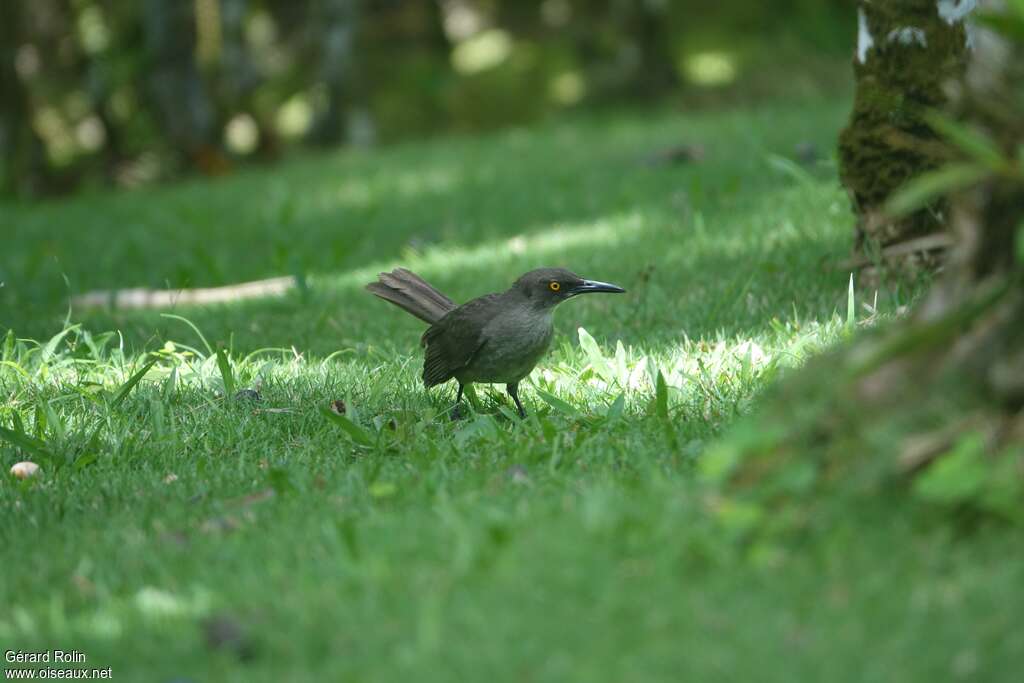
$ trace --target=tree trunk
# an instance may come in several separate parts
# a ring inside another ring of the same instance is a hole
[[[932,144],[946,163],[975,163],[984,157],[987,176],[951,193],[944,199],[952,243],[945,266],[922,303],[907,319],[863,335],[855,343],[813,361],[778,387],[763,409],[719,444],[702,465],[709,478],[726,485],[723,490],[760,508],[773,508],[767,518],[808,524],[824,506],[849,494],[907,494],[956,510],[986,513],[1024,523],[1024,155],[1024,38],[1012,44],[987,30],[977,32],[966,73],[948,84],[947,113],[962,125],[959,143],[935,139]],[[1024,37],[1024,12],[1018,12],[1012,29]],[[898,151],[894,164],[905,161]],[[884,72],[893,65],[876,64]]]
[[[941,109],[948,103],[944,85],[963,73],[969,49],[964,19],[973,8],[976,0],[887,0],[883,2],[860,0],[858,14],[858,46],[854,64],[856,87],[854,106],[849,123],[839,138],[840,176],[850,195],[857,216],[855,249],[859,256],[873,257],[880,250],[883,262],[902,268],[933,268],[940,260],[934,249],[887,257],[886,251],[906,252],[893,247],[943,232],[947,208],[940,202],[896,221],[885,216],[882,208],[893,192],[913,178],[940,165],[944,160],[936,135],[924,118],[929,109]],[[943,240],[921,240],[939,245]]]
[[[854,392],[860,397],[862,409],[877,411],[876,420],[895,427],[898,472],[917,474],[945,456],[963,456],[967,438],[976,438],[977,450],[991,457],[973,460],[988,471],[958,472],[961,485],[972,477],[981,482],[976,493],[958,502],[997,508],[999,512],[1024,521],[1019,502],[1024,495],[1024,231],[1024,57],[1024,39],[1012,43],[985,29],[977,32],[965,76],[950,84],[949,113],[974,135],[986,138],[1002,159],[983,180],[947,195],[946,202],[952,245],[943,271],[907,324],[875,342],[864,343],[850,355],[858,369]],[[976,160],[971,151],[945,140],[940,146],[952,162]],[[1024,27],[1024,13],[1019,14],[1017,27]]]

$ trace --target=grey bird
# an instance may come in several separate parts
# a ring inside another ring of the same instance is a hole
[[[531,271],[519,277],[507,291],[481,296],[459,306],[420,277],[402,267],[387,273],[380,273],[378,281],[365,286],[370,292],[410,313],[430,325],[420,340],[425,352],[422,380],[427,389],[455,378],[458,382],[456,412],[466,386],[473,382],[504,383],[521,417],[527,415],[517,394],[520,381],[530,373],[548,349],[553,335],[553,312],[557,305],[580,294],[593,293],[625,293],[624,289],[613,284],[584,279],[563,268],[543,268]]]

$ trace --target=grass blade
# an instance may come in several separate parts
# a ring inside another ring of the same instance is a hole
[[[992,30],[1013,41],[1024,42],[1024,9],[1020,9],[1020,16],[1014,16],[1008,13],[982,12],[975,13],[974,20]],[[1023,5],[1019,0],[1012,0]]]
[[[806,186],[812,185],[815,181],[814,177],[803,168],[793,161],[785,157],[773,154],[768,154],[765,158],[768,165],[777,172],[794,180],[800,184]]]
[[[328,420],[340,428],[350,437],[352,441],[358,445],[371,448],[375,445],[375,441],[370,432],[361,426],[350,420],[345,416],[338,413],[334,412],[327,408],[323,408],[321,412]]]
[[[847,303],[847,311],[845,323],[845,329],[848,333],[854,331],[856,323],[855,304],[854,277],[852,273],[851,273],[849,281]]]
[[[893,194],[886,204],[885,211],[891,217],[897,218],[905,216],[924,207],[933,201],[950,192],[968,187],[980,181],[991,173],[986,167],[976,164],[951,164],[937,170],[923,174],[911,180]]]
[[[661,419],[667,421],[669,417],[668,412],[668,388],[663,373],[659,370],[657,374],[655,398],[655,413]]]
[[[111,402],[111,408],[116,408],[124,401],[132,390],[141,380],[158,360],[154,359],[145,364],[142,368],[131,376],[117,391]]]
[[[194,331],[203,343],[210,355],[214,353],[213,349],[205,337],[200,331],[196,325],[186,318],[173,314],[159,314],[165,318],[174,319],[185,323]]]
[[[46,363],[53,357],[60,342],[70,333],[78,329],[81,326],[77,324],[66,328],[52,337],[48,341],[43,347],[41,353],[41,362]]]
[[[224,386],[225,394],[226,399],[230,400],[234,398],[235,394],[235,385],[232,368],[223,347],[219,347],[216,352],[217,364],[220,371]]]
[[[604,380],[608,382],[614,381],[614,377],[608,362],[596,341],[582,326],[578,330],[578,335],[580,346],[587,358],[593,370]]]
[[[557,411],[570,416],[576,417],[580,414],[578,410],[570,404],[555,396],[547,392],[540,389],[536,389],[539,396],[550,406]]]
[[[0,367],[8,367],[21,374],[24,379],[30,382],[32,381],[31,376],[26,370],[16,363],[12,361],[5,361],[0,361]]]
[[[42,461],[49,463],[53,463],[57,460],[44,441],[32,437],[22,432],[15,431],[4,427],[0,427],[0,438],[17,448],[33,456]]]
[[[619,418],[623,415],[625,404],[625,393],[620,393],[609,408],[606,415],[608,419],[614,420]]]
[[[175,392],[177,381],[177,365],[172,367],[172,368],[164,383],[162,394],[162,400],[166,403],[170,403]]]
[[[14,352],[16,340],[12,329],[8,329],[3,347],[2,362],[9,362],[14,356]]]
[[[1001,151],[994,141],[982,132],[939,112],[932,112],[925,117],[928,123],[947,140],[978,162],[993,170],[998,170],[1007,164]]]

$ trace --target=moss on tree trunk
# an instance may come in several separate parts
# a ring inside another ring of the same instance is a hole
[[[937,0],[889,0],[885,2],[861,1],[860,6],[860,44],[855,62],[856,94],[850,121],[838,140],[842,181],[849,191],[858,219],[855,249],[860,252],[881,249],[943,231],[945,211],[941,203],[899,220],[886,219],[881,210],[889,196],[910,179],[942,163],[936,135],[923,118],[927,110],[945,107],[947,98],[944,87],[950,79],[962,75],[968,51],[966,31],[961,21],[948,21],[939,14]],[[902,257],[920,263],[934,265],[935,259],[919,253]]]

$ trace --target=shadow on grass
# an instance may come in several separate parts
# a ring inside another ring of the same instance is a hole
[[[194,314],[219,338],[221,317],[240,315],[233,327],[242,339],[252,327],[243,320],[256,317],[256,330],[267,328],[276,341],[284,341],[274,326],[289,321],[288,311],[298,305],[316,323],[311,330],[304,319],[290,342],[315,350],[332,348],[321,335],[352,339],[347,310],[319,311],[316,306],[344,305],[332,283],[369,262],[416,262],[416,253],[434,254],[458,245],[477,245],[485,251],[517,235],[526,239],[607,222],[608,217],[639,215],[647,227],[660,226],[659,238],[675,241],[693,225],[682,216],[700,214],[722,223],[738,207],[791,185],[792,180],[767,171],[762,154],[770,149],[783,150],[811,134],[816,140],[830,140],[840,108],[820,115],[785,107],[762,113],[739,112],[689,118],[660,114],[650,119],[549,126],[534,132],[514,131],[478,139],[455,139],[396,148],[369,155],[341,154],[282,166],[272,172],[251,171],[220,182],[191,182],[174,187],[120,195],[88,197],[36,207],[12,207],[0,220],[13,248],[0,269],[0,332],[10,327],[23,337],[46,338],[61,328],[69,295],[96,289],[145,286],[156,288],[210,286],[284,274],[309,274],[314,290],[306,299],[248,303]],[[512,251],[509,258],[476,263],[458,262],[458,271],[426,273],[460,299],[504,286],[517,272],[540,264],[533,253]],[[603,244],[571,245],[549,250],[544,257],[578,268],[599,268],[619,277],[632,277],[652,263],[663,268],[655,250],[643,258],[620,259]],[[699,165],[648,167],[637,162],[653,149],[683,141],[708,142],[709,160]],[[135,323],[153,316],[72,314],[100,327],[114,323],[130,328],[137,343],[160,330],[140,331]],[[266,326],[258,322],[263,313],[270,314]]]
[[[572,226],[537,226],[511,239],[504,238],[468,247],[439,247],[331,275],[311,278],[308,287],[279,298],[250,300],[214,306],[139,311],[91,312],[86,321],[90,329],[122,329],[131,347],[151,347],[169,339],[195,344],[194,334],[183,323],[160,316],[164,312],[183,316],[195,323],[209,340],[230,343],[238,354],[268,347],[294,348],[321,357],[345,347],[364,352],[369,345],[405,355],[417,353],[422,323],[364,292],[362,286],[375,278],[377,272],[400,264],[414,269],[459,302],[509,285],[521,272],[542,265],[567,265],[590,277],[618,282],[630,291],[625,297],[581,299],[560,307],[555,319],[559,332],[575,338],[575,329],[583,325],[601,340],[651,349],[683,338],[747,337],[764,331],[773,318],[811,320],[827,317],[845,305],[847,275],[827,268],[847,248],[841,219],[836,229],[809,236],[793,223],[768,233],[728,219],[704,226],[692,219],[679,226],[667,212],[627,212]],[[757,216],[781,206],[785,214],[808,199],[804,187],[766,192],[743,213]],[[831,191],[819,189],[810,203],[830,203]]]

